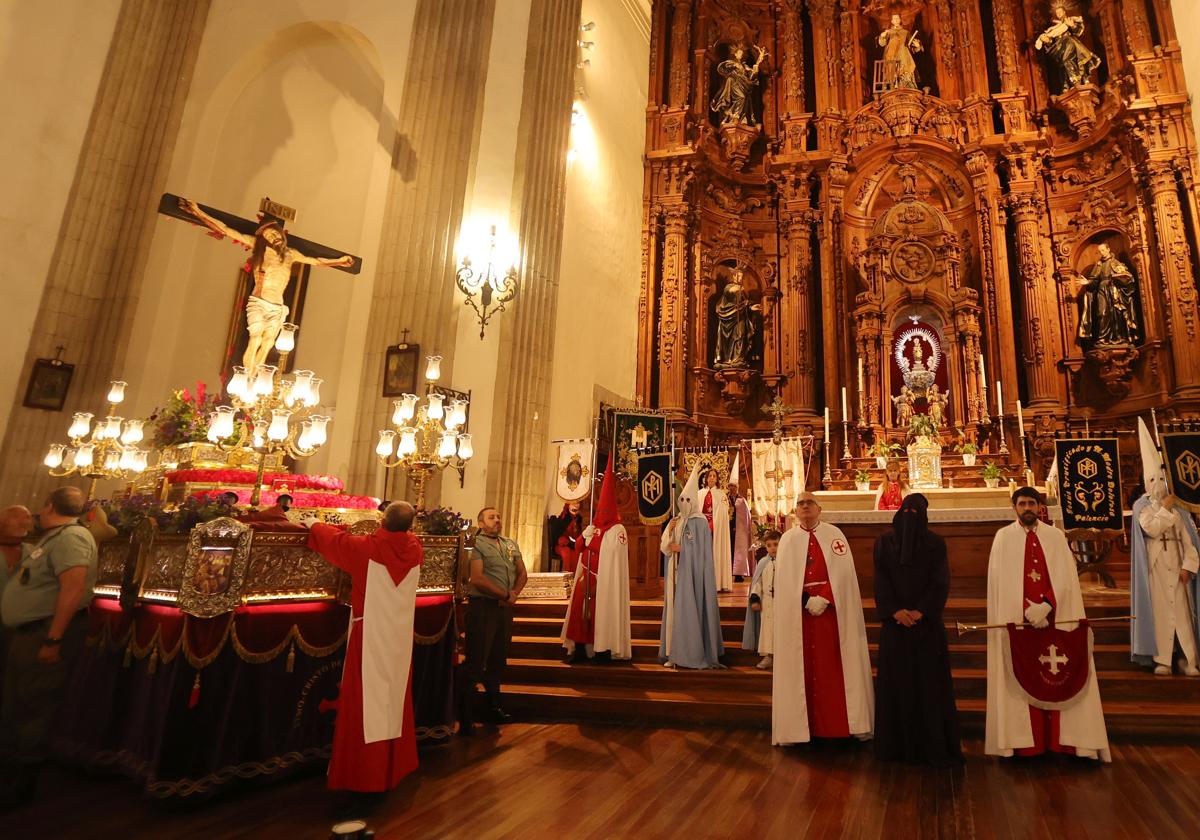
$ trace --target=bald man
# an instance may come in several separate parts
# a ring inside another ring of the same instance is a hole
[[[0,590],[1,592],[10,574],[22,560],[22,548],[24,540],[32,529],[32,515],[28,508],[20,505],[12,505],[0,511],[0,550],[3,554],[4,563],[0,568]]]
[[[83,645],[97,568],[97,547],[90,531],[78,522],[85,508],[85,495],[76,487],[60,487],[51,492],[38,516],[43,533],[37,544],[29,548],[11,574],[0,598],[0,618],[12,636],[5,664],[3,697],[0,709],[0,760],[5,778],[0,779],[0,808],[17,806],[32,799],[40,766],[46,760],[51,728],[74,662]]]

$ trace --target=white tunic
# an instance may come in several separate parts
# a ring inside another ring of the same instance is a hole
[[[594,652],[610,652],[613,659],[632,659],[628,562],[628,539],[626,529],[619,522],[606,530],[601,541],[598,568],[595,581],[594,606],[594,645],[587,645],[589,656]],[[570,621],[571,608],[569,603],[560,638],[569,653],[574,651],[575,643],[566,637],[567,627]],[[576,567],[575,586],[579,587],[580,576],[586,572],[582,557]]]
[[[713,559],[718,591],[733,591],[732,550],[730,536],[730,510],[727,495],[722,489],[703,488],[699,491],[697,509],[702,513],[709,493],[713,496],[712,506],[713,522]]]
[[[762,656],[771,655],[773,651],[774,615],[775,611],[774,602],[775,560],[768,555],[761,560],[762,569],[749,593],[760,598],[761,610],[759,617],[759,631],[757,651]]]
[[[772,718],[772,745],[781,745],[808,742],[810,738],[805,682],[802,598],[810,532],[796,526],[782,536],[775,560],[774,583]],[[824,556],[834,597],[849,730],[852,735],[869,735],[873,732],[874,712],[874,694],[861,596],[849,543],[839,528],[821,522],[814,531]]]
[[[1150,593],[1153,609],[1157,654],[1153,657],[1156,664],[1171,666],[1175,637],[1177,633],[1181,649],[1190,667],[1197,667],[1197,643],[1187,595],[1187,587],[1180,580],[1180,567],[1195,574],[1200,568],[1200,558],[1188,534],[1179,523],[1179,511],[1161,506],[1156,500],[1140,511],[1139,523],[1146,536],[1146,548],[1148,557]]]
[[[985,752],[990,755],[1011,756],[1015,749],[1034,747],[1028,703],[1004,665],[1003,646],[1008,644],[1006,628],[987,630],[987,695],[985,733]],[[1024,562],[1026,530],[1020,523],[1014,522],[997,532],[989,558],[987,623],[1024,623]],[[1088,680],[1075,703],[1060,712],[1060,740],[1063,745],[1074,747],[1079,756],[1111,761],[1094,661],[1090,663]],[[1057,604],[1055,618],[1060,629],[1071,630],[1077,625],[1068,622],[1086,617],[1074,560],[1064,532],[1040,522],[1037,530]]]
[[[664,574],[664,607],[663,626],[664,630],[663,643],[665,654],[669,658],[671,650],[675,586],[677,577],[679,553],[670,549],[671,544],[679,545],[681,539],[678,535],[685,520],[680,516],[676,516],[664,527],[660,541],[660,551],[666,558]]]
[[[364,743],[401,738],[404,718],[405,698],[409,687],[416,594],[420,573],[419,567],[412,568],[399,584],[395,584],[386,566],[370,559],[367,565],[367,580],[362,620],[362,659],[361,666]]]

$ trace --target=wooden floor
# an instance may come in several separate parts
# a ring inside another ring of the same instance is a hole
[[[422,768],[387,798],[369,821],[380,838],[540,839],[625,838],[849,838],[1193,838],[1200,820],[1200,749],[1192,746],[1114,741],[1112,765],[1059,757],[1000,761],[983,757],[980,742],[967,741],[968,761],[962,769],[938,771],[876,762],[869,745],[833,743],[786,749],[771,748],[767,731],[734,729],[689,731],[629,726],[517,723],[422,754]],[[29,809],[0,817],[3,837],[103,838],[325,838],[338,813],[340,798],[325,791],[321,777],[299,779],[183,809],[144,801],[128,781],[90,779],[60,770],[48,775],[43,796]]]

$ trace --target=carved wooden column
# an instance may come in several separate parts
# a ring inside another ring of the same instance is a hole
[[[985,62],[976,58],[985,52],[978,0],[953,0],[952,7],[955,23],[954,30],[960,52],[965,58],[960,62],[963,84],[963,97],[974,96],[986,97],[988,93],[988,82]]]
[[[1044,263],[1040,222],[1045,212],[1045,201],[1034,192],[1017,192],[1007,196],[1006,206],[1014,223],[1018,274],[1021,281],[1023,318],[1025,335],[1022,346],[1030,406],[1058,406],[1058,396],[1056,363],[1060,355],[1057,351],[1055,320],[1043,289],[1052,285]]]
[[[1143,165],[1141,175],[1149,196],[1154,222],[1154,231],[1162,277],[1165,316],[1175,371],[1175,392],[1176,397],[1193,398],[1200,396],[1200,353],[1196,353],[1197,323],[1197,291],[1192,266],[1193,256],[1189,247],[1178,192],[1174,168],[1169,161],[1153,160]]]
[[[653,375],[652,361],[655,356],[656,324],[659,316],[658,303],[654,292],[659,276],[658,268],[659,260],[658,235],[661,225],[662,207],[656,204],[646,208],[641,241],[642,255],[640,296],[639,300],[637,392],[645,406],[653,405],[652,385]]]
[[[691,77],[690,66],[691,57],[690,53],[692,6],[692,0],[671,0],[671,32],[667,95],[667,106],[662,116],[663,138],[667,147],[672,148],[684,145],[686,138],[687,115]]]
[[[860,28],[863,17],[859,0],[843,0],[843,9],[839,16],[839,64],[841,71],[841,91],[843,110],[850,111],[857,109],[863,100],[862,78],[864,73],[861,64],[863,50],[859,50]]]
[[[992,96],[1000,105],[1006,133],[1026,132],[1032,129],[1028,114],[1028,96],[1024,88],[1019,62],[1017,24],[1012,5],[1015,0],[993,0],[993,23],[998,71],[1001,91]]]
[[[783,392],[783,403],[805,415],[814,416],[818,413],[815,394],[815,337],[812,322],[813,298],[813,261],[811,249],[812,226],[814,219],[808,200],[809,178],[807,171],[795,167],[776,176],[776,182],[780,187],[781,221],[785,239],[785,258],[781,273],[780,338],[781,372],[788,376]]]
[[[687,238],[690,207],[683,201],[663,206],[664,234],[662,265],[662,291],[659,305],[658,340],[659,373],[658,404],[662,410],[686,412],[686,383],[687,367],[686,358],[688,315],[688,257]]]
[[[777,0],[777,7],[781,16],[782,70],[781,76],[783,93],[781,106],[783,147],[783,154],[796,154],[805,151],[806,147],[808,121],[811,116],[805,109],[803,34],[800,13],[800,0]]]
[[[837,68],[839,55],[838,30],[835,20],[835,0],[808,0],[810,17],[813,33],[813,56],[815,101],[810,107],[817,116],[817,147],[822,150],[832,151],[839,148],[842,120],[837,113],[840,109],[838,73]]]
[[[1005,377],[1005,367],[999,363],[1001,358],[1014,358],[1016,353],[1014,337],[1010,325],[1003,330],[1000,325],[1000,313],[1012,313],[1012,301],[1008,279],[1009,267],[1003,219],[995,198],[999,193],[999,183],[991,160],[984,152],[973,152],[968,156],[966,165],[975,195],[977,227],[979,236],[982,295],[981,303],[985,311],[985,329],[981,349],[992,379],[1001,378],[1010,393],[1016,393],[1015,372]],[[986,382],[984,390],[990,394],[993,389],[992,382]],[[989,415],[994,412],[988,407]]]

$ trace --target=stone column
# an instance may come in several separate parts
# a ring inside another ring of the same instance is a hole
[[[1040,222],[1045,210],[1044,201],[1036,193],[1022,192],[1008,195],[1007,206],[1014,223],[1018,274],[1021,280],[1023,317],[1026,333],[1021,347],[1026,370],[1026,378],[1030,407],[1058,405],[1057,375],[1055,365],[1058,357],[1054,345],[1054,319],[1042,289],[1051,286],[1042,256],[1042,242]],[[1011,399],[1017,399],[1015,391]]]
[[[530,568],[537,568],[543,541],[551,371],[563,233],[566,169],[573,91],[573,79],[581,5],[580,0],[534,0],[531,7],[513,194],[520,221],[518,227],[521,251],[521,287],[508,318],[502,325],[487,485],[488,497],[505,518],[507,534],[517,540]]]
[[[1142,167],[1141,175],[1149,197],[1154,223],[1154,231],[1162,277],[1163,306],[1174,366],[1175,396],[1194,398],[1200,393],[1200,354],[1196,354],[1197,319],[1197,290],[1192,265],[1193,256],[1188,243],[1178,192],[1174,167],[1168,160],[1153,160]]]
[[[61,414],[14,406],[0,453],[0,483],[9,502],[37,503],[48,488],[64,481],[48,477],[41,461],[50,442],[64,440],[72,411],[103,411],[109,380],[123,378],[132,325],[145,279],[144,273],[160,193],[163,189],[210,4],[208,0],[180,0],[171,4],[153,0],[125,0],[118,18],[87,131],[23,368],[26,378],[36,357],[54,357],[57,345],[64,345],[66,358],[77,365],[68,397]]]
[[[659,307],[658,337],[659,369],[658,407],[667,411],[686,412],[686,360],[688,313],[688,262],[687,233],[690,210],[688,203],[681,201],[664,206],[664,237],[662,267],[662,289]]]
[[[408,328],[424,352],[443,354],[443,381],[451,383],[455,322],[454,248],[461,221],[473,154],[477,142],[494,12],[494,0],[419,0],[414,18],[411,45],[394,140],[392,173],[385,206],[370,316],[368,322],[348,486],[359,492],[373,492],[383,470],[374,454],[378,430],[389,427],[390,403],[381,396],[385,350]]]

